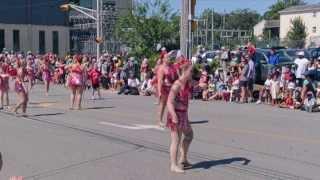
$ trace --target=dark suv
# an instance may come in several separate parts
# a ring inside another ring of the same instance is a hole
[[[294,61],[287,55],[283,53],[281,53],[281,50],[277,50],[276,52],[279,56],[279,64],[276,66],[269,64],[268,65],[268,60],[271,54],[270,51],[270,49],[257,49],[256,51],[255,58],[256,78],[256,82],[258,83],[262,83],[267,79],[268,73],[272,71],[272,69],[279,67],[280,68],[284,66],[290,66],[290,67],[294,65]]]

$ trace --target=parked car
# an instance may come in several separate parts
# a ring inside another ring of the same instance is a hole
[[[297,56],[297,53],[300,51],[304,51],[305,55],[306,58],[309,59],[310,59],[311,55],[310,57],[310,52],[308,50],[304,49],[282,49],[284,50],[280,50],[279,53],[283,54],[285,56],[289,56],[293,62]]]
[[[311,48],[307,49],[307,50],[310,57],[311,58],[318,58],[320,55],[320,48]]]
[[[276,66],[274,66],[270,64],[268,64],[268,60],[270,56],[270,49],[257,49],[256,51],[255,58],[256,78],[256,82],[260,83],[264,82],[267,78],[268,74],[275,68],[281,68],[285,66],[294,66],[294,63],[291,57],[290,57],[284,53],[281,53],[284,51],[280,50],[275,51],[278,53],[279,57],[279,64]]]
[[[203,58],[203,59],[209,63],[213,62],[215,58],[217,55],[218,54],[214,51],[208,51],[204,53]]]

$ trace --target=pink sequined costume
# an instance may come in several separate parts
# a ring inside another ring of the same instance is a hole
[[[189,85],[187,85],[189,84],[185,85],[184,89],[181,89],[178,93],[175,99],[175,112],[177,115],[178,119],[178,123],[176,125],[172,120],[172,115],[169,113],[168,112],[167,119],[167,124],[166,126],[173,131],[182,130],[188,130],[191,128],[190,123],[188,117],[188,109],[189,103],[190,91],[191,89]]]

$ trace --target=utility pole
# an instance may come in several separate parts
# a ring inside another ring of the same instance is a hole
[[[186,55],[188,59],[191,59],[192,53],[192,46],[191,48],[192,42],[192,23],[195,9],[196,0],[181,0],[181,9],[182,7],[181,14],[180,34],[180,49],[182,53],[182,54]]]
[[[189,8],[190,0],[181,0],[181,17],[180,34],[180,47],[182,54],[189,56],[188,51],[188,47],[189,27],[188,18],[189,12]]]
[[[205,39],[206,37],[205,42],[206,46],[208,46],[208,34],[209,28],[208,30],[209,22],[209,15],[207,15],[207,19],[205,21],[206,28]]]
[[[100,47],[101,42],[97,41],[101,38],[102,38],[101,33],[101,0],[95,0],[97,1],[96,4],[97,2],[96,17],[96,31],[97,37],[96,35],[97,45],[97,61],[100,57],[100,53],[101,47],[100,49],[101,45]]]
[[[211,22],[211,48],[213,48],[214,40],[214,9],[212,9],[212,12],[211,17],[212,15]]]

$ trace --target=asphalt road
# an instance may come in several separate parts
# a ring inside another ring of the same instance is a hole
[[[154,126],[156,118],[155,99],[151,97],[118,96],[110,92],[103,92],[104,100],[86,100],[83,111],[68,111],[68,91],[62,87],[55,87],[49,97],[45,97],[40,84],[32,91],[30,99],[29,117],[25,118],[14,116],[6,112],[0,112],[0,180],[5,180],[14,175],[24,176],[28,180],[157,180],[189,180],[193,179],[212,180],[293,180],[320,180],[320,114],[310,114],[304,112],[280,109],[262,105],[242,105],[230,103],[191,101],[190,116],[195,133],[195,138],[191,146],[190,160],[195,166],[184,174],[172,174],[169,170],[169,159],[168,148],[170,139],[168,130],[161,130]],[[85,98],[89,97],[88,91]]]

